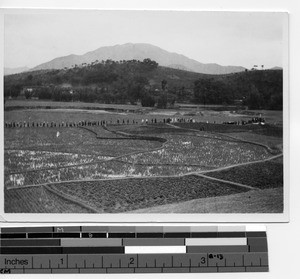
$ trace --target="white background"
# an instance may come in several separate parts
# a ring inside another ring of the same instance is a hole
[[[289,59],[290,82],[290,172],[284,175],[289,175],[290,179],[290,223],[267,224],[268,239],[269,245],[270,273],[206,274],[166,274],[154,275],[159,278],[179,278],[183,276],[187,279],[190,278],[262,278],[266,279],[271,278],[300,278],[299,266],[300,252],[299,237],[300,239],[300,225],[299,221],[300,211],[300,204],[299,177],[300,169],[299,165],[300,145],[299,117],[300,93],[299,87],[300,73],[300,61],[299,57],[300,45],[300,5],[298,0],[226,0],[211,0],[207,1],[187,0],[182,1],[176,0],[129,0],[91,1],[87,0],[81,1],[69,1],[65,0],[51,1],[30,1],[0,0],[0,7],[13,7],[20,8],[24,7],[47,8],[76,8],[83,9],[87,8],[110,9],[119,9],[182,10],[210,10],[263,11],[286,11],[290,13],[290,61]],[[93,278],[153,278],[154,274],[142,275],[131,274],[125,275],[102,275],[55,275],[56,278],[84,278],[88,277]],[[53,275],[30,275],[26,276],[22,275],[10,275],[9,278],[53,278]]]

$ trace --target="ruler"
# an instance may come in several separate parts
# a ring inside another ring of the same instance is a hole
[[[268,253],[266,232],[249,230],[244,227],[190,226],[80,226],[63,226],[61,227],[9,227],[1,228],[0,267],[0,273],[190,273],[213,272],[268,272]]]

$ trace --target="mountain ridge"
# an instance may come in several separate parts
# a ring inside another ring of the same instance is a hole
[[[38,65],[30,70],[53,69],[62,69],[65,67],[69,68],[75,65],[80,65],[83,63],[91,63],[98,60],[98,61],[110,59],[115,61],[136,59],[137,60],[142,60],[146,58],[149,58],[156,61],[159,65],[174,68],[180,68],[199,73],[210,74],[226,74],[245,71],[245,68],[240,66],[224,66],[214,63],[205,64],[177,53],[167,51],[159,47],[145,43],[127,43],[125,44],[119,44],[112,46],[106,46],[98,48],[95,50],[87,52],[82,55],[78,55],[72,54],[65,56],[55,58],[47,62]]]

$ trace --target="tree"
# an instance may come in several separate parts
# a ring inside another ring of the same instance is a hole
[[[246,102],[250,110],[251,109],[260,109],[261,107],[261,102],[262,100],[258,90],[257,89],[254,84],[251,84],[250,93],[248,98]]]
[[[147,93],[143,94],[143,95],[141,99],[141,103],[143,107],[154,107],[155,103],[155,99],[148,93]]]
[[[167,82],[164,78],[161,83],[162,90],[164,91],[166,88]]]
[[[163,109],[167,108],[167,102],[168,104],[167,100],[167,96],[164,94],[160,96],[159,97],[157,101],[157,108],[163,108]]]

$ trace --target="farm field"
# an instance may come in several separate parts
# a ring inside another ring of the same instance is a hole
[[[244,192],[244,189],[237,189],[228,185],[214,182],[195,176],[185,176],[187,177],[159,178],[152,179],[148,178],[138,179],[127,179],[96,181],[76,183],[51,184],[50,188],[64,196],[68,199],[82,203],[94,208],[97,212],[104,213],[116,213],[141,208],[150,207],[154,205],[159,205],[199,198],[213,197],[223,195],[227,195],[235,193]],[[35,192],[48,193],[41,187],[33,187],[29,188],[25,188],[21,190],[22,195],[27,197]],[[11,210],[15,210],[14,204],[8,201],[5,207]],[[31,212],[38,212],[39,208],[35,207]],[[19,193],[18,190],[9,190],[8,193],[12,191]],[[56,200],[61,200],[61,197],[56,197]],[[49,198],[45,195],[44,199]]]
[[[156,206],[148,208],[135,210],[126,212],[127,213],[151,213],[155,214],[170,213],[189,213],[193,214],[198,213],[217,213],[215,214],[233,213],[282,213],[284,208],[283,201],[283,188],[271,188],[273,189],[258,190],[260,191],[255,190],[224,196],[213,197],[202,199],[195,199],[193,200],[165,205]]]
[[[283,187],[283,162],[278,159],[277,161],[273,161],[258,163],[251,165],[244,165],[235,167],[228,169],[206,173],[206,175],[211,177],[218,178],[234,182],[238,182],[247,185],[261,189],[274,188]]]
[[[5,121],[43,121],[50,122],[107,121],[106,127],[99,125],[83,127],[32,127],[4,128],[4,178],[5,212],[83,213],[88,212],[117,213],[168,205],[195,200],[206,200],[213,197],[223,197],[249,191],[253,187],[261,189],[283,188],[283,163],[280,159],[265,161],[280,153],[282,149],[282,130],[281,126],[265,125],[227,125],[202,122],[201,113],[193,118],[196,123],[181,123],[163,124],[168,112],[155,115],[154,111],[139,113],[130,112],[84,111],[37,109],[5,110]],[[221,111],[219,115],[215,111],[211,114],[226,121],[232,118]],[[232,182],[248,185],[248,188],[239,187]],[[264,212],[258,206],[257,212]],[[209,177],[223,180],[215,181]],[[204,174],[205,178],[195,174]],[[275,212],[281,209],[273,208]],[[221,168],[236,166],[228,169]]]

